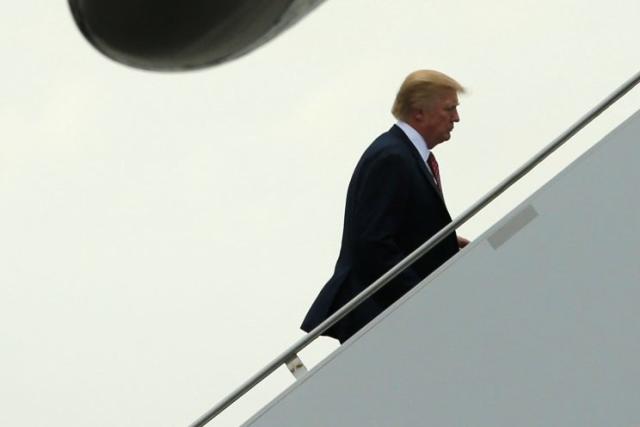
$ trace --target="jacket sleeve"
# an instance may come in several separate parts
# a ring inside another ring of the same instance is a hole
[[[356,267],[366,279],[372,282],[377,279],[408,255],[399,245],[398,234],[404,220],[411,191],[411,183],[410,168],[416,168],[411,159],[394,153],[381,153],[363,164],[358,181],[354,213],[354,234]],[[418,283],[422,279],[410,266],[373,297],[389,305]]]

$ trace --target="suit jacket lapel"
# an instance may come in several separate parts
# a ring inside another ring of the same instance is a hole
[[[434,178],[428,168],[427,164],[422,158],[417,150],[413,144],[402,130],[398,127],[394,125],[391,130],[395,135],[398,135],[405,144],[418,165],[418,167],[422,174],[429,183],[435,192],[444,204],[444,199],[443,195],[437,185]]]

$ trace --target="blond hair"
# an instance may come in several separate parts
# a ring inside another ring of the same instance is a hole
[[[397,120],[408,121],[411,113],[414,110],[424,108],[430,108],[436,96],[444,90],[454,90],[458,93],[464,93],[465,89],[456,81],[450,77],[440,72],[433,70],[419,70],[413,72],[406,77],[397,94],[391,112]]]

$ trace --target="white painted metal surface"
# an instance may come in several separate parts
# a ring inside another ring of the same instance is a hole
[[[640,203],[638,199],[640,180],[640,113],[637,113],[416,288],[247,422],[246,426],[510,426],[639,426],[640,420],[640,311],[637,307],[640,300]]]

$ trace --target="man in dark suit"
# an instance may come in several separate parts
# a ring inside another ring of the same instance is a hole
[[[310,309],[302,325],[303,330],[309,332],[450,222],[451,218],[444,202],[438,167],[431,150],[437,145],[448,140],[455,123],[459,121],[457,95],[464,91],[461,85],[451,78],[437,71],[419,70],[407,76],[396,97],[392,112],[398,121],[391,129],[378,137],[363,154],[355,169],[348,189],[341,249],[333,276],[323,288]],[[453,232],[428,253],[324,333],[337,339],[342,343],[436,269],[469,242]]]

